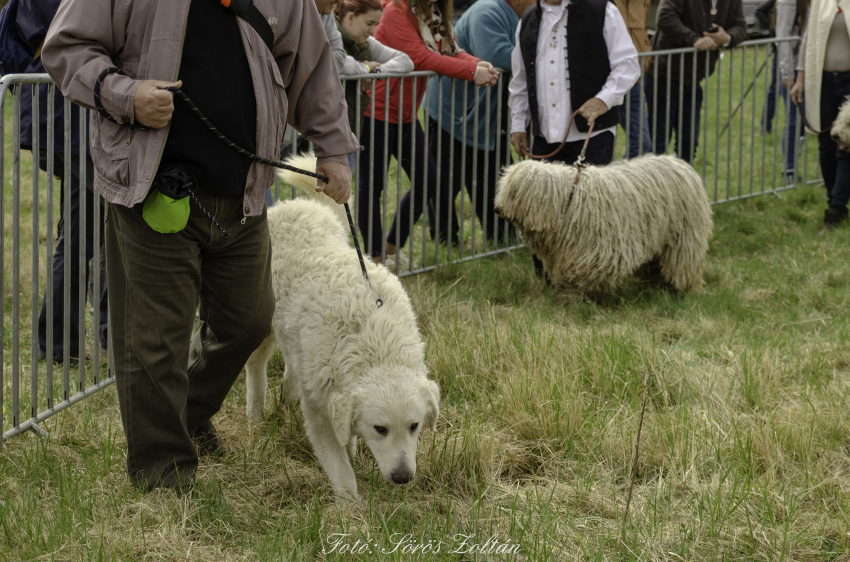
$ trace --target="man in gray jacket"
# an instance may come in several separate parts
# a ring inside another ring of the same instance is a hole
[[[358,147],[349,127],[343,93],[314,0],[256,0],[254,4],[273,31],[271,52],[253,26],[216,1],[204,0],[126,0],[119,10],[114,0],[64,0],[48,32],[42,54],[45,67],[66,97],[81,105],[96,109],[94,89],[99,78],[102,112],[91,111],[91,150],[96,172],[94,185],[107,201],[106,239],[112,345],[119,402],[127,443],[127,468],[133,482],[146,489],[157,487],[189,488],[195,479],[199,454],[223,452],[211,421],[252,351],[269,334],[274,302],[270,276],[271,248],[263,193],[273,182],[275,169],[249,160],[220,142],[179,99],[176,103],[164,86],[179,86],[226,137],[261,157],[276,159],[287,121],[314,143],[318,172],[330,178],[329,185],[319,184],[338,204],[348,200],[351,178],[346,155]],[[156,197],[175,173],[195,189],[185,227],[177,232],[155,231],[144,209],[146,199]],[[196,301],[200,306],[200,329],[192,335]],[[103,74],[113,66],[122,73]]]

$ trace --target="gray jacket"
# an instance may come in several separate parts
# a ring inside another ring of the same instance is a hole
[[[121,124],[110,123],[95,110],[90,113],[90,145],[96,172],[94,185],[107,201],[131,207],[146,198],[160,161],[169,128],[140,130],[133,128],[135,92],[143,80],[152,79],[174,82],[178,75],[190,0],[64,0],[47,34],[42,53],[45,68],[69,100],[94,110],[93,86],[102,70],[116,65],[128,75],[111,74],[102,82],[101,97],[104,109]],[[254,0],[254,4],[270,20],[275,36],[271,53],[253,28],[240,18],[239,26],[253,81],[257,104],[257,155],[276,160],[287,121],[313,143],[320,162],[347,162],[346,155],[359,147],[349,128],[346,106],[322,23],[313,0]],[[275,168],[253,162],[248,175],[244,197],[244,216],[261,215],[265,189],[274,182]]]

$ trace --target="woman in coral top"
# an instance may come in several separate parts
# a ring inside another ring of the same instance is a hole
[[[426,144],[422,127],[415,118],[428,82],[427,78],[419,77],[414,91],[414,78],[376,80],[374,103],[368,108],[361,135],[362,144],[371,148],[360,153],[358,181],[358,220],[367,251],[380,263],[383,237],[380,195],[384,189],[390,156],[395,156],[411,181],[411,187],[401,200],[399,211],[387,236],[386,251],[388,262],[398,260],[399,268],[404,268],[406,259],[396,246],[403,247],[408,240],[411,221],[417,222],[424,210],[423,189],[427,189],[427,199],[435,199],[437,190],[436,166]],[[494,85],[499,76],[491,65],[460,50],[455,40],[451,24],[452,0],[411,0],[410,4],[402,0],[382,0],[384,13],[374,35],[375,39],[386,46],[406,53],[413,62],[415,71],[434,71],[449,77],[473,81],[479,86]],[[372,195],[370,200],[370,168],[374,170]],[[416,175],[412,175],[412,157],[415,161]],[[397,149],[401,135],[401,152]],[[424,171],[427,165],[427,187]],[[390,89],[387,103],[386,86]],[[411,146],[412,137],[416,145]]]

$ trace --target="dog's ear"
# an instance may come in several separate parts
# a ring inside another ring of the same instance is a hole
[[[436,432],[439,414],[440,394],[440,389],[436,382],[429,380],[425,380],[421,386],[421,391],[427,403],[427,411],[424,423],[429,426]]]
[[[338,441],[343,447],[347,447],[350,441],[354,418],[354,414],[356,405],[356,399],[354,395],[340,392],[332,392],[329,398],[328,413],[330,418],[333,431]]]

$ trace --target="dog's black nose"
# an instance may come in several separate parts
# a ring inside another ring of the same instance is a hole
[[[501,211],[498,207],[494,207],[494,212],[497,216],[501,217]]]
[[[412,478],[412,474],[408,471],[401,471],[397,472],[392,472],[392,478],[393,482],[397,484],[406,484],[410,482]]]

